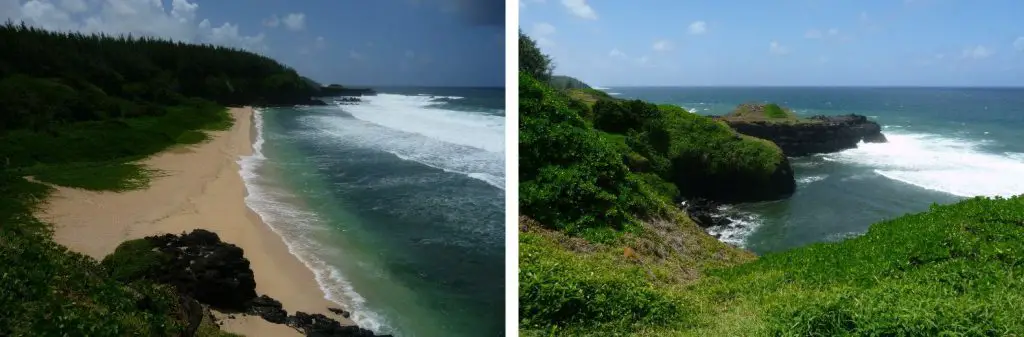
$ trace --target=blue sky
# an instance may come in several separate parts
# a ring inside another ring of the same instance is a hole
[[[194,0],[0,0],[0,19],[11,19],[53,30],[71,30],[88,32],[129,33],[232,46],[262,53],[294,67],[301,73],[321,82],[360,85],[504,86],[504,0],[248,0],[244,1]]]
[[[838,86],[1024,86],[1024,0],[865,0],[857,1],[823,0],[722,1],[657,0],[639,1],[605,0],[522,0],[520,4],[520,29],[537,40],[544,52],[552,56],[556,64],[555,74],[570,75],[597,86],[659,85],[702,86],[726,85],[777,86],[823,85]]]

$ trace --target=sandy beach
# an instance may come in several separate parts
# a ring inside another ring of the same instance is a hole
[[[242,247],[255,275],[257,293],[268,295],[280,301],[290,314],[299,311],[324,314],[351,325],[349,320],[329,312],[326,308],[338,305],[325,299],[311,271],[289,251],[285,243],[245,203],[246,189],[239,172],[238,158],[252,153],[252,108],[230,108],[235,124],[229,131],[212,132],[208,142],[192,146],[172,149],[143,160],[149,167],[163,172],[161,177],[155,178],[148,189],[122,193],[96,192],[58,187],[40,216],[55,225],[55,240],[72,250],[100,259],[109,254],[123,241],[162,233],[181,233],[201,228],[216,232],[222,240]],[[251,336],[301,336],[298,332],[284,325],[272,324],[256,317],[242,317],[224,321],[224,330]]]

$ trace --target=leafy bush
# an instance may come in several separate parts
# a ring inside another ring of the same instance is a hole
[[[523,95],[520,99],[520,207],[522,212],[548,225],[579,235],[594,229],[608,228],[623,230],[635,225],[637,215],[642,216],[653,212],[658,208],[652,195],[623,163],[623,154],[616,145],[588,126],[578,114],[568,108],[564,98],[542,83],[522,73],[520,79],[520,90]]]
[[[145,239],[136,239],[123,242],[117,247],[113,253],[107,256],[101,261],[101,265],[108,271],[114,279],[124,282],[128,282],[141,279],[147,279],[152,272],[160,269],[160,267],[168,262],[168,257],[162,253],[153,250],[154,247]]]

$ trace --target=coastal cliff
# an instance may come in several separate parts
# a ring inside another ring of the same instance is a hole
[[[880,125],[864,116],[855,114],[836,116],[815,116],[803,119],[797,118],[787,111],[780,113],[772,113],[767,111],[781,108],[773,104],[757,105],[745,104],[729,115],[716,118],[726,123],[733,129],[742,134],[772,141],[780,147],[788,157],[797,157],[820,153],[830,153],[855,148],[859,142],[874,143],[883,143],[887,141],[881,130]]]

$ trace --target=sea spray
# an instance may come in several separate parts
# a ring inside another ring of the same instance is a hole
[[[870,167],[875,173],[887,178],[923,188],[952,194],[964,197],[983,196],[1001,196],[1006,197],[1024,193],[1024,177],[1019,173],[1024,172],[1024,160],[1010,153],[997,154],[981,150],[984,140],[974,140],[923,133],[912,133],[891,131],[886,134],[890,142],[877,144],[859,144],[857,148],[829,155],[826,158],[846,164]]]

